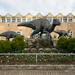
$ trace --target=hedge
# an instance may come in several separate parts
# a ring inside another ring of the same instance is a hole
[[[23,37],[19,36],[18,36],[12,40],[11,44],[12,52],[22,52],[22,49],[23,51],[26,46],[26,44]]]
[[[58,41],[56,47],[58,50],[59,48],[61,52],[62,49],[62,52],[70,52],[75,53],[75,38],[71,38],[61,37]]]
[[[17,52],[21,52],[23,49],[24,51],[24,49],[26,46],[26,44],[23,37],[19,36],[16,36],[12,41],[4,40],[0,40],[0,53],[9,53],[13,52],[13,53]]]

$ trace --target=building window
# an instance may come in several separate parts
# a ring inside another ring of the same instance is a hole
[[[32,20],[30,18],[26,20],[28,21],[28,22]]]
[[[75,18],[73,18],[73,22],[75,22]]]
[[[69,17],[68,22],[72,22],[72,18],[70,18]]]
[[[26,19],[22,19],[22,22],[26,22]]]
[[[16,19],[14,18],[12,18],[12,22],[16,22]]]
[[[52,22],[52,18],[48,18],[48,21],[51,22]]]
[[[63,18],[63,22],[67,22],[67,18]]]
[[[7,22],[11,22],[10,18],[7,18]]]
[[[10,27],[10,24],[8,24],[8,27]]]
[[[70,26],[72,26],[72,24],[67,24]]]
[[[2,23],[6,22],[5,21],[5,18],[2,18]]]
[[[62,18],[58,18],[60,22],[62,22]]]
[[[19,18],[17,18],[17,22],[21,22],[21,19]]]

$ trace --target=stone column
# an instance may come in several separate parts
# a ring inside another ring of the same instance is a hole
[[[63,19],[62,17],[62,21],[63,23]]]
[[[10,19],[10,22],[12,22],[12,16]]]
[[[53,16],[52,19],[51,24],[53,21]]]
[[[21,23],[22,21],[22,16],[21,18]]]
[[[1,16],[0,18],[0,22],[3,22],[1,20]]]
[[[26,21],[27,23],[27,19],[26,17]]]
[[[67,22],[69,22],[69,18],[67,18]]]
[[[15,19],[16,21],[14,22],[17,22],[17,16]]]
[[[7,22],[7,17],[5,17],[5,22]]]

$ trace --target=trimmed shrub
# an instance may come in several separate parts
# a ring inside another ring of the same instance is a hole
[[[61,49],[67,49],[67,44],[68,42],[66,37],[62,36],[58,41],[56,47],[56,48]]]
[[[59,51],[62,52],[60,51],[64,52],[73,52],[74,54],[75,50],[75,38],[70,38],[68,39],[64,37],[62,37],[58,40],[57,45],[56,47],[61,50]]]
[[[0,53],[7,53],[11,52],[11,45],[9,41],[7,40],[0,40]]]
[[[26,44],[23,37],[19,36],[17,36],[12,40],[11,44],[12,50],[12,52],[22,52],[22,49],[23,51],[26,46]]]
[[[67,48],[68,52],[74,52],[75,54],[75,38],[70,38],[69,40],[68,38],[68,43]]]

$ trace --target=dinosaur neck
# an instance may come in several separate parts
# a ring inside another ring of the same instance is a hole
[[[50,33],[54,30],[56,26],[54,25],[52,25],[49,29],[49,33]]]

